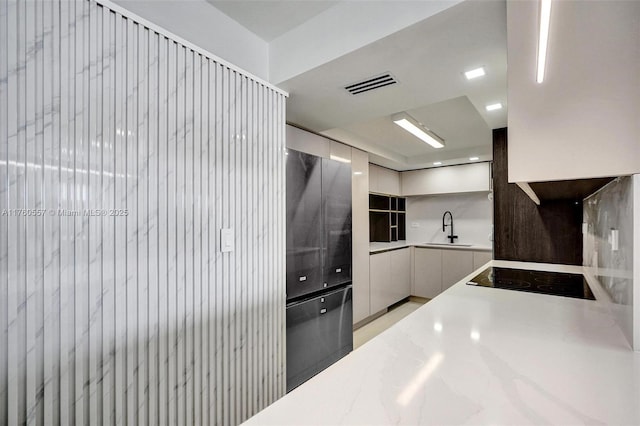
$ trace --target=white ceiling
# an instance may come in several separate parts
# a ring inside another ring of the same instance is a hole
[[[289,31],[338,3],[338,1],[309,0],[208,0],[207,1],[252,32],[268,42]]]
[[[467,0],[419,22],[278,84],[290,93],[287,108],[287,121],[323,134],[369,152],[371,162],[399,170],[433,167],[433,162],[440,161],[445,165],[467,163],[472,155],[484,160],[491,160],[491,129],[505,127],[507,122],[506,53],[506,4],[504,0]],[[266,40],[280,36],[339,3],[335,1],[225,1],[207,0],[226,14]],[[434,149],[394,125],[390,118],[394,113],[405,111],[446,140],[446,148]],[[357,95],[351,95],[343,87],[349,84],[389,71],[400,83]],[[464,78],[463,71],[483,65],[488,73],[485,77],[469,81]],[[500,102],[506,107],[498,111],[486,112],[485,105]],[[363,8],[369,2],[360,0]]]

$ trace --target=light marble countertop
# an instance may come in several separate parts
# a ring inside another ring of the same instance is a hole
[[[370,253],[383,252],[381,251],[393,250],[408,247],[416,247],[431,248],[444,249],[461,250],[484,251],[492,251],[492,247],[483,245],[471,244],[462,244],[458,243],[452,244],[442,243],[444,244],[436,243],[419,243],[403,241],[395,241],[393,242],[370,242],[369,245]]]
[[[640,353],[633,352],[615,320],[610,302],[593,276],[581,267],[517,262],[491,261],[492,266],[584,273],[598,301],[594,301],[465,285],[479,270],[471,274],[390,328],[250,419],[246,424],[285,425],[463,424],[468,425],[595,424],[640,425]]]

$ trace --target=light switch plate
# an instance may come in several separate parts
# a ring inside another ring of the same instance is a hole
[[[220,230],[220,248],[221,252],[234,252],[234,234],[232,228],[224,228]]]
[[[420,226],[418,222],[411,222],[411,228],[419,228],[419,226]]]
[[[616,229],[611,229],[610,232],[610,239],[611,247],[612,251],[618,251],[619,247],[619,231]]]

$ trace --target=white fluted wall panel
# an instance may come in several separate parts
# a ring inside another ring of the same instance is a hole
[[[285,95],[165,36],[90,0],[1,0],[0,5],[0,305],[0,424],[237,424],[284,394],[284,165]],[[235,251],[221,253],[219,237],[221,228],[233,228]]]

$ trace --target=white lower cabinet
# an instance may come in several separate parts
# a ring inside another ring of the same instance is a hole
[[[412,295],[432,299],[492,259],[492,253],[487,251],[456,250],[415,247],[414,256]]]
[[[464,250],[442,250],[442,291],[447,289],[464,277],[473,271],[473,252]]]
[[[410,248],[406,248],[402,249],[396,250],[390,252],[392,285],[395,291],[394,298],[398,301],[411,295],[411,269]]]
[[[401,300],[409,296],[411,292],[410,267],[410,248],[401,249],[379,253],[370,254],[370,310],[372,314],[376,313]]]
[[[400,249],[370,254],[369,259],[370,286],[369,290],[370,314],[378,313],[397,302],[411,295],[432,299],[492,259],[492,253],[487,251],[443,249],[416,247],[412,249],[407,247]],[[413,263],[411,259],[411,250],[413,250]]]
[[[414,254],[414,284],[413,295],[431,299],[437,296],[442,290],[442,254],[443,250],[416,247]]]

